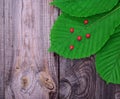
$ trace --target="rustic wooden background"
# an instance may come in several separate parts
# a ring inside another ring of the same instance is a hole
[[[49,5],[50,0],[0,0],[0,99],[120,99],[120,86],[111,84],[107,85],[104,81],[100,79],[98,75],[96,74],[94,61],[95,57],[93,55],[89,58],[84,59],[80,60],[73,60],[65,59],[53,53],[49,53],[48,50],[50,43],[49,38],[50,30],[55,20],[60,13],[58,9],[54,7]]]

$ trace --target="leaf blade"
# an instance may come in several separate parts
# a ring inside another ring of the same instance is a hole
[[[120,75],[119,77],[120,73],[120,32],[118,33],[113,34],[106,44],[96,55],[96,69],[98,73],[102,78],[103,79],[108,83],[120,84]]]
[[[89,23],[88,25],[84,25],[83,22],[86,18],[82,18],[72,17],[65,14],[62,14],[55,23],[51,31],[51,44],[50,51],[55,52],[61,56],[64,56],[65,58],[76,59],[88,57],[93,54],[94,54],[101,49],[109,38],[114,32],[116,28],[120,23],[119,16],[120,18],[120,13],[119,15],[120,10],[120,6],[117,7],[117,8],[112,11],[112,12],[100,15],[92,16],[93,17],[88,17]],[[91,38],[90,39],[86,39],[85,37],[86,33],[90,33],[91,34]],[[79,35],[83,37],[82,41],[80,41],[80,42],[76,40],[77,36],[79,36]],[[75,32],[71,34],[69,31],[69,29],[74,26]],[[74,45],[75,47],[73,51],[72,52],[69,48],[70,45]]]
[[[56,6],[62,10],[64,12],[72,16],[82,17],[86,17],[91,16],[93,15],[102,13],[110,11],[114,6],[116,6],[119,0],[110,0],[112,1],[106,0],[90,0],[92,1],[88,0],[62,0],[58,1],[60,0],[56,0],[53,2],[51,3]]]

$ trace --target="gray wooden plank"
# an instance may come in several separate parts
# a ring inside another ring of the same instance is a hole
[[[120,83],[119,85],[115,85],[114,97],[116,97],[113,99],[120,99]]]
[[[0,35],[1,39],[0,40],[0,68],[1,72],[0,73],[1,77],[0,82],[0,99],[4,99],[4,63],[5,61],[5,79],[6,83],[5,90],[5,98],[8,99],[58,99],[58,90],[59,92],[59,98],[62,99],[119,99],[119,86],[111,85],[113,84],[108,85],[96,74],[94,61],[93,57],[80,60],[73,60],[65,59],[61,57],[60,58],[56,55],[47,51],[50,45],[49,38],[50,29],[54,22],[54,21],[58,15],[58,10],[48,4],[52,0],[4,0],[5,2],[4,13],[5,11],[5,17],[4,34],[1,32]],[[1,13],[3,8],[3,4],[2,0],[0,2],[0,30],[3,31],[3,13]],[[5,57],[3,56],[5,52]]]
[[[60,99],[117,99],[119,98],[115,98],[115,85],[109,84],[107,85],[99,76],[96,72],[95,67],[95,62],[94,57],[87,58],[79,60],[73,60],[65,59],[61,57],[60,60],[60,95]]]
[[[49,6],[49,4],[50,0],[5,0],[5,79],[7,83],[5,91],[5,95],[6,99],[56,99],[57,97],[57,91],[58,83],[57,74],[58,67],[57,56],[54,56],[54,54],[48,52],[49,44],[49,35],[50,29],[57,15],[57,10],[52,7]]]
[[[94,99],[95,95],[95,90],[96,76],[94,64],[94,61],[90,58],[88,58],[80,60],[70,60],[61,58],[60,61],[61,61],[60,68],[60,77],[61,75],[60,80],[61,78],[60,82],[61,84],[60,89],[60,99]],[[70,88],[66,88],[66,90],[62,90],[65,88],[62,87],[68,87]],[[69,91],[69,93],[67,89],[71,89]]]
[[[95,95],[95,99],[115,99],[115,84],[107,84],[104,80],[103,81],[97,73],[96,75],[96,79],[97,77],[96,82],[96,88]]]
[[[0,99],[3,99],[4,97],[4,87],[5,89],[4,80],[4,11],[3,13],[4,9],[4,5],[3,7],[4,3],[3,0],[0,0]]]

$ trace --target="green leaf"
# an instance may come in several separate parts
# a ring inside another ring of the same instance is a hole
[[[62,10],[64,12],[72,16],[82,17],[86,17],[91,16],[97,14],[98,14],[109,11],[117,4],[119,0],[54,0],[54,2],[50,3],[56,6]]]
[[[120,31],[119,33],[113,34],[106,44],[105,45],[96,55],[96,69],[98,73],[102,78],[103,79],[108,83],[120,84]]]
[[[66,1],[71,1],[69,0],[52,0],[55,2],[62,2],[62,3]],[[53,3],[53,2],[52,1],[52,3]]]
[[[89,23],[86,25],[84,25],[83,20],[84,22],[85,18],[82,18],[72,17],[65,14],[60,15],[54,25],[51,31],[51,46],[49,50],[49,51],[54,52],[55,52],[61,56],[66,57],[64,58],[76,59],[88,57],[100,50],[109,38],[114,32],[116,27],[120,24],[120,6],[117,7],[117,8],[110,12],[106,14],[103,14],[100,16],[97,15],[97,16],[88,17]],[[89,33],[91,34],[91,38],[88,39],[85,37],[87,33]],[[81,41],[77,41],[77,37],[79,36],[82,36],[82,40]],[[70,31],[69,31],[71,27],[74,28],[74,33],[70,33]],[[74,49],[72,50],[69,49],[70,45],[74,45]]]
[[[120,25],[115,29],[115,33],[116,33],[120,32]]]

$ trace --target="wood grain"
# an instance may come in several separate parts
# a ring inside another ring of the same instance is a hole
[[[59,94],[60,99],[120,99],[119,96],[119,91],[115,92],[116,88],[119,88],[116,90],[120,89],[117,85],[117,87],[115,87],[115,85],[110,84],[106,84],[99,76],[96,72],[95,65],[95,59],[92,55],[91,57],[79,60],[73,60],[65,59],[61,57],[60,60],[60,89]]]
[[[5,94],[4,90],[5,86],[4,85],[4,64],[5,66],[4,61],[4,11],[3,13],[4,9],[4,8],[3,4],[4,6],[3,0],[0,0],[0,99],[4,99],[4,92]]]
[[[69,93],[67,89],[67,88],[65,89],[67,90],[61,90],[60,93],[61,99],[74,99],[72,98],[77,99],[94,99],[95,93],[94,94],[95,90],[95,78],[96,80],[95,74],[94,61],[90,58],[79,60],[75,60],[73,61],[69,60],[65,60],[61,58],[61,61],[63,61],[60,67],[61,85],[61,88],[63,89],[62,87],[67,87],[66,85],[69,85],[70,89]],[[65,64],[67,65],[64,65]],[[67,92],[64,92],[65,91]]]
[[[0,0],[0,99],[120,99],[120,85],[106,84],[99,76],[96,72],[95,67],[95,57],[93,56],[85,59],[77,60],[72,60],[66,59],[57,55],[53,53],[48,53],[48,49],[50,45],[50,29],[54,23],[54,22],[60,13],[58,9],[48,4],[53,0]]]
[[[52,23],[53,24],[55,17],[58,14],[53,14],[57,11],[56,10],[49,6],[49,0],[5,0],[5,43],[5,76],[6,84],[5,95],[6,99],[50,99],[51,97],[55,97],[51,99],[56,99],[57,97],[57,81],[58,83],[57,76],[57,63],[57,57],[53,57],[55,55],[48,52],[49,44],[49,34]]]

